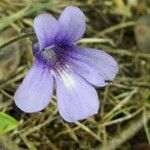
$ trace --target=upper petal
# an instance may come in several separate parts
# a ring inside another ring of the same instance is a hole
[[[60,17],[58,21],[59,29],[59,30],[56,40],[57,42],[62,44],[64,45],[68,45],[73,43],[74,42],[78,41],[83,35],[84,34],[86,25],[85,16],[82,11],[78,8],[73,6],[69,6],[65,8]]]
[[[49,14],[42,14],[38,16],[34,19],[34,25],[33,23],[34,28],[39,44],[39,48],[42,50],[47,47],[54,44],[54,40],[58,31],[58,22],[54,17]]]
[[[36,63],[34,63],[32,67],[29,71],[25,77],[23,81],[17,90],[14,97],[15,102],[18,107],[25,112],[31,113],[32,112],[36,112],[41,110],[45,108],[49,103],[51,99],[51,97],[53,93],[53,78],[48,69]]]
[[[75,46],[71,46],[69,51],[68,51],[66,55],[68,55],[70,63],[71,68],[78,74],[80,75],[89,82],[94,85],[98,87],[101,87],[106,85],[109,83],[106,81],[110,81],[114,79],[118,71],[118,65],[114,58],[105,52],[104,51],[88,48],[82,48]]]
[[[59,111],[61,116],[68,122],[75,122],[84,119],[97,113],[99,108],[99,102],[97,94],[95,89],[81,77],[77,75],[72,72],[67,72],[63,71],[62,73],[61,71],[61,76],[56,76],[56,82],[57,86],[56,89],[58,105]]]

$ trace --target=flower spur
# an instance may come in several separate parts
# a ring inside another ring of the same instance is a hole
[[[18,107],[25,112],[29,113],[41,111],[43,109],[48,105],[51,99],[53,92],[54,82],[56,82],[56,93],[59,112],[62,117],[68,122],[75,122],[84,119],[97,113],[99,108],[100,102],[97,95],[96,91],[94,87],[103,87],[109,83],[106,82],[114,79],[118,71],[118,65],[116,61],[110,55],[103,51],[89,48],[82,48],[77,46],[73,43],[81,39],[85,31],[86,24],[85,17],[83,13],[79,8],[72,6],[67,6],[64,10],[58,20],[49,14],[42,14],[36,17],[33,25],[38,41],[37,43],[33,43],[33,54],[35,57],[35,61],[32,67],[27,74],[22,83],[17,90],[14,97],[15,102]]]

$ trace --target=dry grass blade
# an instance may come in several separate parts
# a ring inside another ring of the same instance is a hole
[[[129,139],[133,137],[131,136],[134,136],[143,126],[143,117],[141,114],[139,118],[135,119],[128,124],[124,130],[123,128],[119,135],[117,135],[114,137],[112,137],[110,141],[107,142],[109,143],[107,143],[101,146],[103,147],[99,148],[102,150],[116,150],[117,147],[118,149],[118,147]],[[150,120],[150,116],[149,114],[150,112],[147,112],[146,115],[146,123]]]

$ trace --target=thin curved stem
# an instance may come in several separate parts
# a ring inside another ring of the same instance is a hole
[[[13,43],[15,43],[15,42],[26,38],[35,36],[35,33],[33,32],[28,32],[30,33],[23,34],[16,37],[15,37],[9,41],[5,43],[0,46],[0,53],[1,51],[1,50]]]

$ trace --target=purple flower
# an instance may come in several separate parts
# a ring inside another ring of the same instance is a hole
[[[34,19],[34,29],[39,43],[33,43],[33,53],[35,57],[35,61],[32,67],[26,76],[22,83],[17,90],[14,97],[16,105],[22,110],[29,113],[37,112],[45,108],[49,103],[51,99],[53,93],[54,83],[55,80],[56,84],[56,93],[58,101],[58,107],[60,115],[68,122],[73,122],[84,119],[92,115],[97,113],[99,108],[99,100],[95,88],[92,86],[98,87],[102,87],[108,84],[107,81],[114,79],[118,71],[118,67],[117,63],[110,55],[105,52],[99,50],[88,48],[82,48],[77,46],[73,43],[81,39],[85,31],[85,17],[82,11],[78,7],[68,6],[62,13],[58,20],[49,14],[42,14],[38,16]]]

